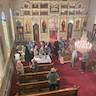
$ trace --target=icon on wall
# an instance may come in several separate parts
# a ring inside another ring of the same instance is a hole
[[[64,32],[65,30],[65,23],[64,19],[61,23],[61,31]]]
[[[76,20],[76,26],[75,27],[77,31],[79,29],[80,21],[78,20]]]
[[[41,31],[42,33],[46,33],[47,31],[47,20],[45,19],[41,19]]]
[[[32,25],[32,19],[30,18],[24,18],[24,32],[27,33],[31,33],[32,29],[31,27]]]
[[[74,21],[74,29],[75,31],[79,31],[81,28],[81,18],[75,18]]]
[[[64,18],[62,18],[60,24],[60,31],[62,32],[66,32],[66,19]]]

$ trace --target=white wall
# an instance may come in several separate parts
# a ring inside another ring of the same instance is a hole
[[[93,23],[94,25],[96,22],[96,0],[90,0],[89,5],[88,18],[87,26],[87,30],[92,31],[93,27]]]

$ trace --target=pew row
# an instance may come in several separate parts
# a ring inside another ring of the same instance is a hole
[[[23,61],[21,61],[23,65],[24,66],[28,66],[29,64],[27,62]],[[43,65],[47,64],[51,64],[49,63],[37,63],[40,65],[45,64]]]
[[[38,80],[36,81],[40,80],[38,81],[42,80],[46,80],[46,77],[49,72],[50,71],[44,71],[42,72],[29,73],[26,73],[19,75],[19,81],[20,83],[29,82],[33,80]]]
[[[27,95],[21,95],[24,96],[77,96],[78,94],[79,87],[73,88],[75,87],[71,88],[66,88],[52,91],[45,92],[33,94]]]
[[[39,91],[45,88],[48,88],[48,80],[44,80],[46,81],[39,81],[27,83],[23,83],[17,82],[18,92],[18,94],[22,94],[20,93],[24,92],[26,93],[27,91],[27,94],[30,89],[32,93],[32,90],[36,89],[34,90],[37,91],[35,90]],[[59,83],[57,88],[58,90],[59,87]],[[59,82],[61,80],[58,80],[58,84]],[[33,90],[33,92],[34,92],[34,91]]]
[[[38,69],[39,73],[41,71],[49,71],[53,66],[53,64],[41,64],[39,65],[38,63]],[[25,73],[29,73],[33,71],[32,70],[30,66],[24,66],[24,71]]]

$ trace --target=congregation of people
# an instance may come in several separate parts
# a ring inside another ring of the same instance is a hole
[[[16,47],[16,52],[14,56],[15,56],[16,67],[17,73],[18,75],[23,74],[24,74],[24,66],[22,62],[27,62],[25,63],[29,65],[28,66],[32,69],[32,72],[38,72],[39,68],[38,65],[39,65],[37,61],[33,58],[37,57],[41,58],[43,55],[46,59],[47,54],[51,59],[55,57],[60,63],[60,58],[62,58],[67,55],[71,57],[70,60],[71,68],[73,69],[75,68],[78,56],[78,53],[76,49],[75,51],[74,45],[75,39],[70,39],[69,41],[65,40],[61,37],[60,40],[53,42],[55,43],[47,42],[43,42],[45,41],[40,42],[40,44],[38,45],[34,42],[30,41],[28,44],[24,45],[20,45]],[[58,73],[54,67],[52,67],[49,72],[47,76],[46,77],[48,80],[49,86],[48,84],[49,90],[53,90],[59,87],[59,83],[58,80],[60,80],[60,75],[59,77]],[[80,69],[82,72],[86,71],[86,64],[89,56],[88,53],[84,53],[79,59],[81,63],[80,68]]]
[[[47,43],[43,41],[39,43],[41,44],[39,46],[33,42],[30,41],[29,43],[24,46],[25,45],[20,45],[16,47],[16,52],[14,56],[15,56],[16,68],[18,76],[19,75],[26,73],[24,71],[24,66],[22,62],[26,62],[32,70],[32,72],[38,72],[39,68],[38,65],[39,65],[35,59],[33,58],[37,57],[42,58],[40,57],[44,56],[46,60],[47,54],[51,59],[53,54],[52,53],[52,52],[56,52],[57,48],[56,50],[57,45],[54,44],[54,48],[53,45],[49,42]],[[48,81],[49,85],[47,86],[49,86],[49,90],[53,90],[57,88],[58,88],[59,84],[58,80],[59,76],[55,68],[53,67],[52,67],[49,72],[47,76],[45,77],[47,78],[49,82]],[[56,51],[53,51],[53,47],[54,49]],[[58,56],[58,53],[57,54]]]

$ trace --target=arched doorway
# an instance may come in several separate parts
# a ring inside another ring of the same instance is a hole
[[[39,41],[39,26],[36,22],[33,26],[33,33],[34,41],[38,43]]]
[[[67,34],[67,39],[70,39],[72,36],[73,25],[70,21],[70,23],[68,23]]]

